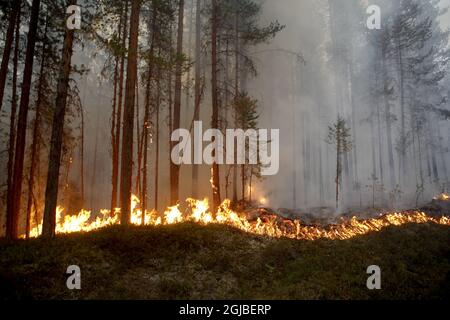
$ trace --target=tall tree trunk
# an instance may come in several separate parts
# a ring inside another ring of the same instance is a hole
[[[436,123],[434,116],[433,118],[431,114],[427,114],[427,122],[429,143],[427,144],[427,148],[431,149],[430,150],[431,156],[431,166],[433,177],[433,183],[438,184],[439,184],[439,177],[437,161],[436,153],[438,152],[437,142],[435,138],[435,132],[433,128],[433,119]]]
[[[154,208],[158,213],[159,197],[159,166],[160,144],[160,113],[161,79],[161,68],[162,67],[158,66],[158,73],[156,78],[157,94],[155,105],[156,113],[155,117],[156,117],[155,140],[156,140],[155,151],[155,173],[154,180],[155,178],[154,185]]]
[[[235,93],[234,98],[236,102],[238,98],[240,89],[239,86],[240,59],[239,50],[240,50],[239,41],[239,7],[236,1],[235,16],[234,34],[235,46],[235,80],[234,78],[235,86]],[[235,206],[238,201],[238,168],[237,164],[233,164],[233,202]],[[235,144],[234,151],[234,155],[235,161],[237,158],[237,144]],[[238,127],[236,113],[235,116],[235,124],[234,122],[235,127]]]
[[[182,60],[183,48],[184,18],[184,0],[179,0],[179,6],[177,40],[177,58],[175,74],[175,91],[173,117],[173,125],[172,130],[174,131],[179,129],[181,124],[181,100],[182,78]],[[170,164],[170,182],[171,196],[170,205],[176,205],[179,200],[179,182],[180,166],[171,161]],[[174,145],[172,142],[172,148]]]
[[[14,31],[16,27],[16,23],[18,20],[20,24],[20,18],[21,0],[14,0],[14,1],[10,15],[6,36],[3,54],[2,61],[0,69],[0,111],[1,111],[3,103],[4,92],[6,84],[6,80],[8,71],[8,67],[11,53],[13,40],[14,40]]]
[[[297,136],[297,99],[298,81],[297,66],[295,62],[292,65],[292,93],[291,95],[292,111],[292,162],[293,160],[292,167],[292,197],[293,195],[292,202],[293,206],[291,207],[295,210],[297,207],[297,167],[298,169],[297,160],[297,142],[296,144]],[[252,176],[250,176],[250,185],[251,183]]]
[[[39,161],[39,155],[38,151],[39,147],[40,124],[41,118],[42,100],[43,96],[44,70],[47,56],[46,49],[46,41],[48,25],[48,16],[47,14],[45,29],[43,37],[43,42],[41,62],[39,75],[38,90],[38,94],[36,104],[35,117],[33,131],[33,140],[31,146],[30,170],[29,174],[28,183],[28,197],[27,201],[26,222],[26,238],[28,239],[30,235],[31,215],[34,193],[34,188],[35,170],[38,165]],[[38,208],[33,208],[36,210]]]
[[[136,112],[136,137],[137,153],[136,155],[137,157],[136,180],[135,195],[139,195],[141,191],[141,182],[140,177],[141,179],[142,159],[143,139],[141,139],[140,126],[140,117],[139,94],[139,81],[137,78],[136,83],[136,100],[135,104]]]
[[[380,171],[380,179],[381,185],[384,185],[384,177],[383,156],[383,146],[382,131],[381,124],[382,126],[381,119],[381,115],[379,101],[377,98],[377,104],[376,102],[377,110],[377,118],[378,138],[378,154],[379,160],[378,158]]]
[[[117,106],[117,114],[115,122],[115,146],[113,154],[112,182],[112,187],[111,208],[112,212],[117,206],[119,175],[120,147],[121,138],[122,118],[123,94],[123,87],[125,75],[125,52],[126,42],[128,30],[128,8],[129,0],[126,0],[124,7],[124,15],[122,19],[121,49],[122,49],[120,65],[119,80],[119,90]]]
[[[388,95],[389,88],[388,77],[388,73],[386,63],[386,59],[387,59],[385,50],[383,47],[382,54],[383,83],[384,93],[383,92],[384,103],[384,107],[386,126],[387,146],[388,150],[389,172],[391,189],[393,190],[396,188],[397,182],[396,183],[395,168],[392,135],[392,124],[390,106]]]
[[[85,187],[84,172],[84,168],[85,164],[84,162],[85,134],[85,129],[84,108],[84,100],[81,106],[81,129],[80,154],[80,182],[81,186],[80,190],[81,196],[81,203],[82,207],[84,207],[85,201]],[[84,92],[86,93],[86,86]],[[87,84],[87,80],[86,78],[86,82]]]
[[[202,55],[201,50],[201,0],[196,0],[196,22],[195,45],[195,89],[194,87],[195,93],[194,122],[200,120],[200,106],[202,97],[201,86],[202,86],[201,81],[202,63],[201,59]],[[195,162],[192,168],[192,195],[194,199],[199,198],[199,166]]]
[[[339,208],[339,187],[340,183],[341,167],[341,158],[339,152],[340,146],[338,141],[338,143],[336,157],[336,178],[335,182],[336,186],[336,210],[340,209]]]
[[[356,99],[355,95],[355,91],[356,91],[354,87],[355,83],[355,76],[353,66],[353,62],[349,64],[349,74],[350,82],[349,80],[350,92],[349,97],[350,97],[352,124],[352,133],[354,141],[353,153],[354,175],[354,183],[359,183],[359,178],[358,155],[358,135],[357,110],[355,101]]]
[[[399,39],[397,39],[398,43],[398,59],[400,74],[400,84],[399,82],[400,90],[400,94],[401,116],[401,135],[400,140],[401,138],[400,165],[401,169],[399,173],[400,177],[399,179],[400,183],[404,183],[406,175],[406,140],[405,142],[406,136],[406,126],[405,103],[405,92],[404,79],[403,58],[403,54]]]
[[[191,0],[189,6],[189,15],[188,22],[189,28],[187,44],[188,51],[187,53],[190,60],[193,52],[192,44],[192,40],[194,35],[195,15],[194,16],[195,10],[195,0]],[[191,103],[191,68],[189,67],[187,71],[187,77],[186,75],[187,83],[185,90],[185,104],[186,102],[185,108],[186,112],[185,113],[185,122],[188,122],[188,112],[190,111]]]
[[[150,115],[151,83],[153,75],[153,71],[154,65],[151,59],[153,58],[155,45],[156,26],[157,14],[157,10],[155,4],[153,7],[153,12],[152,23],[150,20],[148,23],[148,27],[151,28],[152,35],[149,39],[150,45],[150,54],[151,58],[148,63],[148,70],[146,87],[145,108],[143,131],[143,163],[142,196],[141,195],[142,203],[142,212],[144,213],[142,216],[142,225],[146,224],[145,223],[145,213],[147,209],[148,196],[147,193],[148,184],[147,180],[148,176],[148,157],[149,147],[148,142],[150,131]]]
[[[56,210],[58,195],[59,176],[60,170],[63,139],[63,131],[69,85],[69,81],[71,70],[71,60],[73,52],[74,31],[66,29],[60,69],[57,90],[57,94],[53,119],[51,144],[50,148],[48,172],[45,199],[45,205],[42,235],[45,237],[53,237],[55,234],[56,220]],[[70,0],[68,3],[72,5],[76,4],[76,0]]]
[[[447,165],[447,164],[445,156],[446,151],[444,147],[443,142],[444,141],[442,136],[441,129],[440,125],[439,124],[434,127],[436,128],[439,142],[438,143],[438,147],[441,165],[443,173],[443,177],[441,180],[448,184],[449,180]]]
[[[14,146],[16,134],[16,124],[17,102],[17,80],[19,52],[20,40],[20,12],[17,17],[17,22],[15,36],[15,44],[13,62],[13,68],[12,91],[12,98],[10,118],[10,132],[9,141],[8,160],[7,193],[7,212],[10,212],[12,204],[13,198],[12,186],[13,180],[14,154]],[[10,219],[7,223],[11,223]]]
[[[19,217],[21,205],[22,185],[23,177],[24,157],[26,141],[26,135],[27,123],[33,68],[35,48],[40,8],[40,0],[33,0],[31,11],[31,16],[29,26],[29,30],[27,38],[27,46],[25,58],[25,65],[23,73],[23,78],[21,96],[18,119],[15,154],[13,179],[12,198],[12,204],[7,215],[8,222],[7,225],[7,237],[14,238],[18,238],[19,234]]]
[[[218,22],[219,17],[218,14],[218,7],[217,0],[212,0],[212,25],[211,38],[212,54],[211,52],[212,60],[212,129],[219,129],[219,112],[218,108],[219,104],[218,91],[218,82],[217,75],[218,71],[217,44]],[[219,166],[216,160],[212,167],[212,183],[213,199],[212,208],[213,212],[217,212],[217,210],[220,204],[220,187]]]
[[[120,58],[118,53],[115,58],[114,79],[113,100],[111,122],[111,136],[112,158],[112,178],[111,182],[112,186],[111,203],[111,211],[112,213],[116,206],[117,196],[117,191],[118,169],[118,160],[119,154],[116,141],[117,141],[116,130],[117,122],[120,128],[120,119],[117,119],[118,103],[118,96],[117,98],[118,90],[119,70]],[[123,7],[122,7],[119,24],[118,31],[119,42],[122,42],[122,32],[124,21]]]
[[[133,161],[133,133],[136,84],[137,74],[138,37],[139,29],[139,17],[141,4],[141,0],[132,0],[132,4],[130,32],[126,85],[124,119],[123,126],[121,177],[120,185],[121,187],[121,224],[124,226],[130,224],[130,213],[132,179]]]
[[[91,188],[90,201],[90,205],[91,209],[94,209],[96,194],[95,189],[96,191],[97,173],[98,152],[99,134],[100,118],[100,114],[97,110],[95,129],[94,150],[93,154],[92,171],[90,186]]]

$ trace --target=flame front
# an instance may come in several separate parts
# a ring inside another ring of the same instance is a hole
[[[450,195],[443,193],[442,194],[434,198],[434,200],[443,201],[450,201]]]
[[[234,212],[231,208],[231,200],[225,200],[220,206],[216,214],[210,213],[208,199],[201,200],[187,199],[188,212],[184,214],[180,211],[180,205],[169,207],[161,217],[154,211],[146,211],[143,219],[143,212],[139,207],[140,201],[134,194],[131,200],[131,208],[132,212],[130,220],[133,225],[143,225],[143,221],[146,226],[170,225],[188,222],[194,222],[202,225],[219,224],[231,226],[252,234],[279,238],[283,237],[301,240],[316,240],[320,239],[343,240],[383,229],[390,226],[399,226],[410,223],[422,224],[427,223],[433,223],[450,226],[450,218],[444,216],[440,218],[431,217],[422,212],[415,211],[411,212],[385,214],[373,219],[359,220],[355,217],[348,220],[344,220],[339,224],[324,227],[303,225],[300,220],[290,220],[284,219],[274,214],[266,214],[254,219],[248,219],[245,215]],[[65,234],[79,232],[89,232],[120,223],[120,209],[115,209],[113,213],[109,210],[102,210],[94,217],[90,211],[82,210],[76,215],[64,215],[63,207],[57,207],[56,234]],[[32,238],[40,235],[42,228],[41,224],[34,227],[29,234]],[[448,195],[442,195],[438,198],[444,201],[449,201]]]

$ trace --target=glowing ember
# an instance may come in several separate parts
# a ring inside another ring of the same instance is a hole
[[[450,201],[450,195],[444,193],[434,198],[434,200],[443,201]]]
[[[267,203],[267,199],[264,197],[260,198],[260,201],[259,201],[261,205],[266,205]]]
[[[217,214],[212,214],[209,210],[209,204],[207,199],[202,200],[186,199],[190,211],[184,215],[180,210],[179,205],[167,208],[162,218],[155,211],[145,212],[144,222],[147,226],[170,225],[188,222],[194,222],[202,225],[215,224],[228,225],[249,233],[278,238],[283,237],[301,240],[314,240],[321,239],[342,240],[380,230],[389,226],[398,226],[410,223],[420,224],[425,223],[433,223],[450,226],[450,218],[446,217],[436,218],[429,216],[422,212],[410,212],[385,214],[377,218],[365,220],[359,220],[355,217],[349,220],[343,220],[340,224],[323,227],[302,225],[300,220],[287,220],[275,215],[264,215],[254,220],[249,220],[244,215],[231,211],[231,200],[225,200],[219,208]],[[57,221],[56,234],[64,234],[78,232],[88,232],[120,223],[120,209],[115,209],[113,213],[108,210],[101,210],[99,214],[93,216],[90,211],[83,210],[77,215],[63,215],[65,209],[57,207]],[[142,225],[142,210],[138,208],[141,201],[134,195],[131,200],[131,224],[136,225]],[[41,224],[33,228],[30,233],[30,237],[38,237],[41,232]]]

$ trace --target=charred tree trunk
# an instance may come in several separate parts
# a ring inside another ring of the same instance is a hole
[[[147,180],[148,176],[148,157],[149,147],[148,142],[150,125],[151,85],[152,78],[153,74],[153,68],[154,66],[152,60],[154,54],[155,42],[156,27],[157,11],[155,5],[153,11],[152,23],[149,22],[148,24],[151,29],[152,35],[150,39],[150,55],[151,57],[148,63],[148,70],[146,87],[145,108],[143,131],[143,163],[142,196],[141,195],[142,203],[142,212],[144,213],[142,216],[142,225],[146,224],[145,223],[145,213],[147,209],[147,203],[148,197],[147,192],[148,184]]]
[[[235,11],[235,40],[235,80],[234,78],[235,86],[235,101],[237,101],[239,94],[239,74],[240,70],[239,41],[239,8],[240,7],[236,6]],[[233,166],[233,202],[235,206],[238,201],[238,167],[235,163]],[[237,146],[235,143],[234,153],[235,161],[237,158]],[[236,114],[235,115],[235,127],[237,127]]]
[[[156,123],[155,134],[156,145],[155,146],[155,175],[154,180],[155,178],[154,185],[154,207],[157,212],[159,203],[158,201],[159,196],[158,191],[159,193],[159,166],[160,144],[160,113],[161,79],[161,67],[158,67],[158,72],[156,80],[157,91],[157,95],[155,105],[156,105],[155,110]]]
[[[84,107],[82,104],[81,109],[81,127],[80,158],[80,175],[81,191],[80,189],[81,197],[81,203],[84,208],[85,196],[85,190],[84,169],[84,157],[85,137],[85,128],[84,111]]]
[[[384,107],[386,125],[386,129],[387,143],[388,153],[389,169],[390,183],[392,190],[396,187],[397,183],[396,184],[395,168],[393,147],[392,130],[392,123],[391,116],[390,105],[388,97],[388,93],[390,89],[389,87],[387,70],[386,61],[386,54],[385,49],[383,49],[382,58],[383,77],[384,81],[383,82],[384,92],[383,96],[385,109]]]
[[[9,139],[8,160],[7,193],[7,212],[10,212],[12,204],[13,198],[13,194],[12,190],[14,159],[14,146],[16,134],[16,124],[17,102],[17,78],[19,53],[20,39],[20,12],[17,17],[17,23],[15,33],[15,44],[13,62],[13,68],[12,91],[12,98],[10,118],[10,134]]]
[[[141,175],[142,161],[143,137],[141,137],[140,126],[140,117],[139,94],[139,88],[138,84],[139,80],[137,78],[136,83],[136,100],[135,104],[136,112],[136,135],[137,155],[136,153],[137,159],[136,180],[135,195],[139,195],[141,191],[141,179],[140,181]]]
[[[124,116],[123,127],[121,177],[120,185],[121,187],[121,223],[124,227],[130,223],[130,213],[132,179],[133,161],[133,134],[135,99],[135,91],[137,75],[138,34],[139,32],[139,17],[141,4],[141,0],[132,0],[132,5],[130,31],[128,58]]]
[[[400,72],[399,78],[400,94],[401,118],[401,135],[400,140],[401,138],[400,162],[400,168],[401,168],[399,173],[400,177],[399,179],[400,183],[404,183],[406,175],[406,140],[405,142],[406,136],[406,131],[405,98],[404,73],[403,64],[403,52],[400,44],[400,40],[397,38],[398,44],[398,48],[397,48],[399,68]]]
[[[31,216],[32,207],[33,203],[34,191],[34,183],[36,166],[38,166],[39,160],[39,152],[38,154],[40,124],[41,120],[42,104],[43,93],[44,71],[47,56],[46,51],[46,40],[48,24],[48,15],[46,19],[46,24],[44,34],[44,41],[42,49],[42,53],[39,77],[38,88],[38,95],[36,103],[36,107],[34,124],[33,131],[33,139],[31,147],[30,169],[28,183],[28,197],[27,201],[26,222],[26,238],[28,239],[30,234]]]
[[[61,161],[61,155],[63,139],[63,131],[69,85],[69,81],[71,70],[71,62],[73,51],[74,31],[66,29],[62,54],[61,65],[57,89],[57,94],[53,119],[51,144],[50,148],[48,173],[45,200],[45,206],[43,224],[43,237],[53,237],[55,234],[56,220],[56,210],[58,195],[59,176]],[[71,0],[69,4],[76,4],[76,0]]]
[[[201,86],[201,68],[202,64],[201,57],[202,53],[201,52],[201,0],[197,0],[196,5],[196,23],[195,46],[195,60],[196,58],[195,67],[195,97],[194,118],[194,122],[200,120],[200,106],[202,97]],[[199,167],[196,163],[192,167],[192,195],[195,200],[199,197]]]
[[[90,185],[91,189],[90,200],[90,206],[93,210],[95,204],[94,203],[96,196],[96,191],[95,193],[96,188],[97,176],[97,164],[98,152],[99,132],[100,118],[100,114],[97,110],[95,130],[94,150],[93,155],[92,169],[92,173]]]
[[[28,35],[27,38],[27,46],[25,58],[25,65],[23,73],[23,78],[21,96],[18,119],[15,154],[13,179],[12,198],[12,204],[7,215],[7,237],[14,238],[18,238],[19,217],[21,205],[22,186],[23,176],[24,158],[26,139],[26,132],[29,107],[29,102],[31,87],[36,39],[37,39],[37,32],[40,8],[40,0],[34,0],[32,4]]]
[[[123,95],[123,86],[125,75],[125,53],[126,41],[128,30],[127,31],[128,19],[128,7],[129,1],[127,0],[125,2],[124,15],[122,19],[122,23],[121,46],[122,51],[121,56],[119,78],[119,90],[117,105],[117,113],[115,121],[115,138],[113,152],[112,184],[111,210],[113,211],[117,206],[118,191],[119,175],[120,145],[121,139],[122,117]]]
[[[212,66],[212,128],[219,129],[219,113],[218,80],[217,76],[218,70],[217,44],[218,24],[218,7],[217,0],[212,0],[212,21],[211,42],[212,50],[211,48]],[[220,185],[219,166],[216,160],[212,167],[212,183],[213,199],[212,208],[213,212],[217,212],[217,210],[220,204]]]
[[[0,111],[1,111],[3,103],[4,92],[6,84],[6,80],[8,71],[8,67],[11,53],[13,40],[14,40],[14,31],[16,28],[16,23],[18,20],[20,25],[20,18],[21,0],[15,0],[13,4],[11,13],[10,14],[3,53],[2,61],[0,69]]]
[[[181,124],[181,104],[182,74],[182,63],[183,65],[182,56],[183,52],[184,14],[184,0],[179,0],[179,6],[177,40],[177,51],[175,77],[175,89],[173,117],[173,125],[172,130],[174,131],[179,129]],[[170,205],[176,205],[179,200],[179,182],[180,166],[171,161],[170,164],[170,182],[171,196]],[[172,148],[174,145],[172,143]]]
[[[381,125],[382,125],[381,118],[381,113],[380,108],[379,101],[377,98],[377,104],[376,102],[377,108],[377,119],[378,139],[378,157],[379,165],[380,179],[381,185],[384,185],[384,176],[383,157],[383,152],[384,148],[383,147],[382,130]]]

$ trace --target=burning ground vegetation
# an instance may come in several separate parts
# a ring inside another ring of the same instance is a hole
[[[450,254],[449,201],[447,195],[441,195],[420,210],[397,213],[385,213],[376,218],[363,219],[339,217],[341,222],[329,225],[307,225],[297,220],[290,220],[267,209],[256,209],[239,214],[229,209],[229,204],[224,203],[215,216],[209,213],[207,201],[188,200],[189,208],[185,213],[177,207],[169,208],[163,216],[146,214],[143,226],[137,197],[133,203],[132,225],[124,228],[117,225],[115,216],[105,211],[95,218],[85,211],[73,216],[63,216],[63,210],[59,211],[58,238],[50,240],[40,238],[14,242],[0,242],[0,298],[5,299],[448,299],[450,295]],[[367,269],[371,265],[379,265],[382,271],[382,289],[373,291],[366,289]],[[82,290],[70,291],[66,286],[68,265],[77,265],[81,267]],[[106,226],[102,222],[105,217],[112,219]]]
[[[239,213],[231,209],[231,200],[225,200],[215,214],[211,213],[208,199],[200,200],[186,199],[187,207],[183,211],[179,205],[170,207],[161,215],[154,211],[143,212],[140,208],[140,200],[133,195],[131,201],[131,224],[145,226],[164,226],[189,222],[193,222],[201,225],[218,224],[230,226],[246,232],[258,235],[279,238],[287,238],[301,240],[316,240],[320,239],[343,240],[383,229],[389,226],[398,226],[411,223],[433,223],[450,226],[450,200],[448,194],[441,194],[433,199],[432,203],[423,210],[418,210],[399,212],[372,212],[358,213],[358,217],[366,216],[366,219],[358,218],[347,214],[337,217],[329,218],[334,215],[328,213],[325,219],[306,214],[299,214],[280,211],[276,212],[267,208],[250,209]],[[120,218],[120,207],[113,211],[105,209],[96,214],[84,209],[74,215],[66,214],[64,208],[58,206],[56,215],[57,219],[56,234],[68,234],[78,232],[89,232],[110,226],[119,224]],[[42,224],[36,222],[30,233],[30,237],[37,237],[41,234]]]

